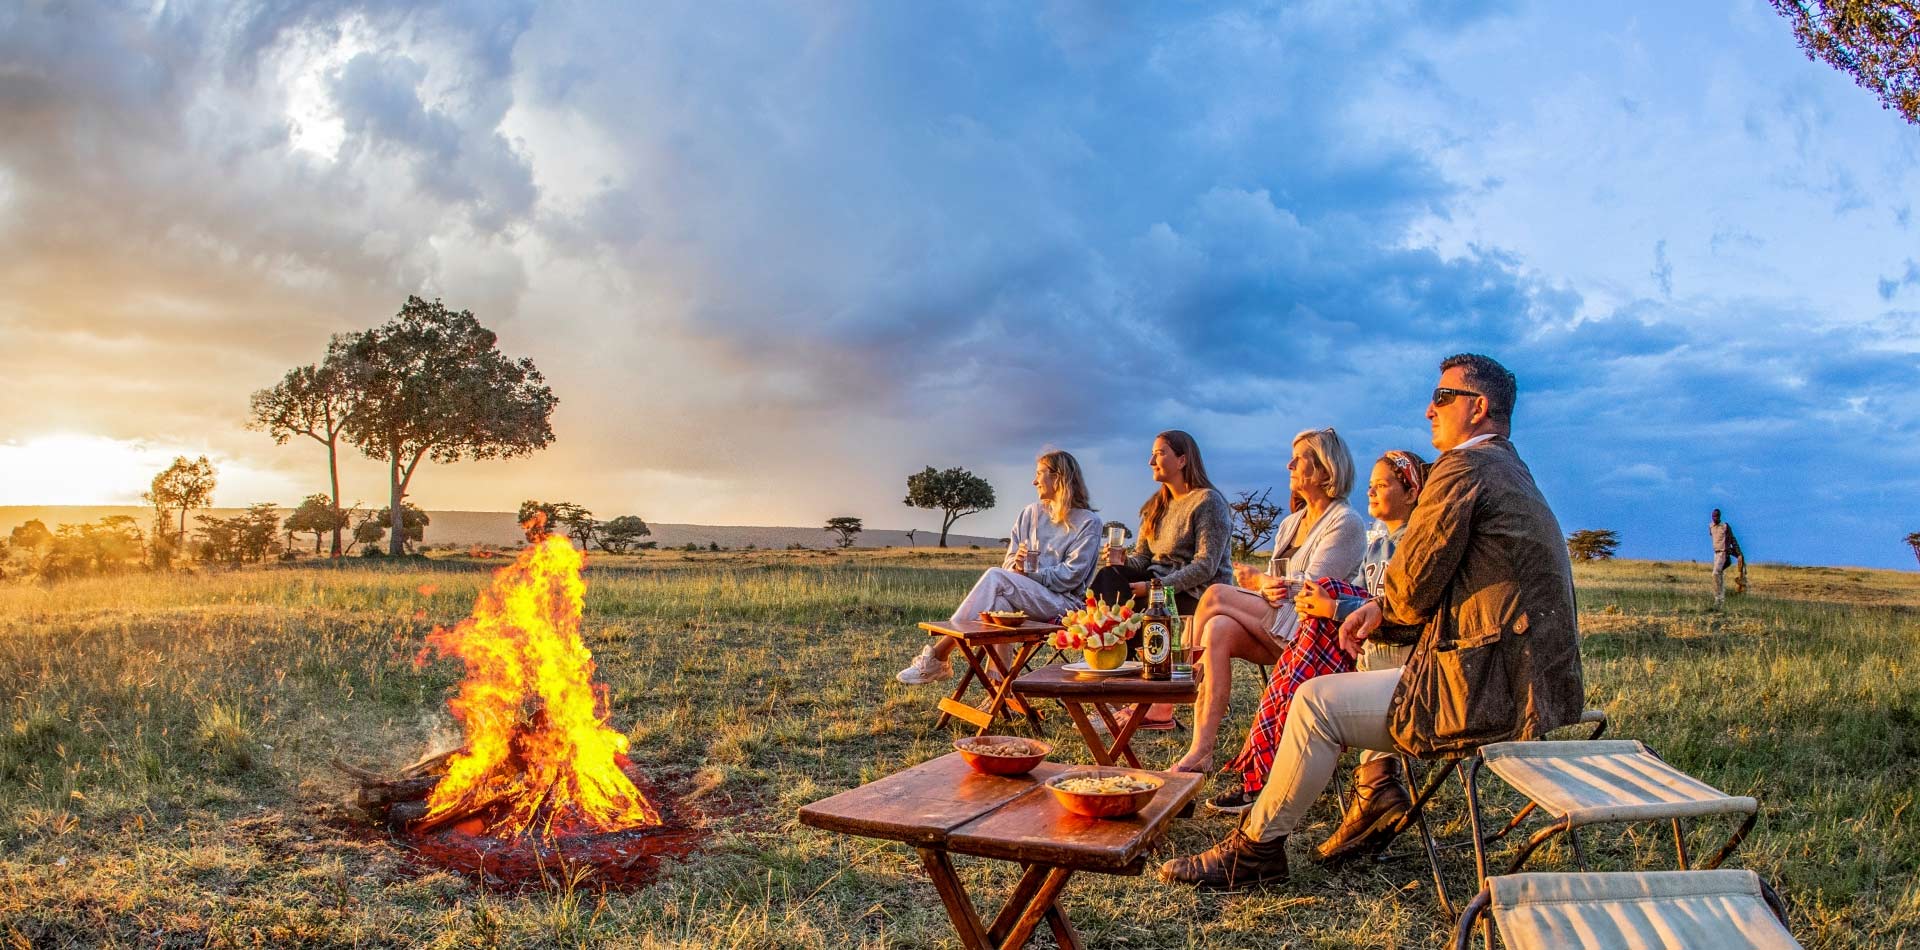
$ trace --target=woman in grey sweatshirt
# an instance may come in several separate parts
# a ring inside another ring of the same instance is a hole
[[[1053,449],[1037,457],[1033,483],[1040,499],[1022,509],[1016,520],[1001,567],[987,569],[952,615],[952,621],[975,620],[981,612],[992,610],[1020,610],[1035,618],[1052,621],[1078,605],[1095,570],[1102,520],[1093,512],[1080,466],[1071,454]],[[940,636],[895,678],[910,685],[944,679],[951,675],[949,659],[955,641]]]

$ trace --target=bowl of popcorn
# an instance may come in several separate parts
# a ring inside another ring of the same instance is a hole
[[[1093,818],[1119,818],[1135,814],[1148,804],[1163,784],[1163,779],[1148,773],[1118,769],[1082,769],[1061,774],[1046,782],[1046,786],[1063,808],[1072,813]]]
[[[986,735],[959,739],[954,742],[955,748],[970,767],[981,773],[1005,776],[1027,774],[1053,751],[1052,745],[1042,741],[1009,736]]]

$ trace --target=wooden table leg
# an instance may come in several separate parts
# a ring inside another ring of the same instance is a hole
[[[1145,720],[1150,703],[1135,703],[1125,722],[1119,724],[1109,751],[1109,759],[1123,759],[1131,768],[1142,768],[1130,746],[1131,738]],[[1111,726],[1116,719],[1102,705],[1102,712]]]
[[[1050,919],[1050,914],[1058,913],[1054,903],[1074,872],[1067,868],[1053,867],[1048,869],[1045,877],[999,946],[1003,950],[1023,947],[1030,938],[1034,930],[1043,919]]]
[[[1049,868],[1043,865],[1024,864],[1022,875],[997,916],[987,931],[988,940],[997,946],[1004,940],[1021,912],[1031,901],[1044,880]]]
[[[984,709],[989,718],[987,723],[981,726],[982,735],[990,728],[993,717],[997,717],[1005,708],[1024,715],[1036,726],[1040,721],[1037,711],[1014,692],[1013,685],[1018,676],[1017,672],[1038,648],[1039,642],[1022,644],[1011,669],[991,647],[985,648],[984,652],[990,665],[999,671],[999,680],[982,680],[989,685],[990,697]]]
[[[944,726],[949,717],[964,719],[984,731],[993,722],[991,713],[966,703],[963,698],[969,684],[977,679],[990,691],[993,687],[993,682],[982,667],[976,654],[977,648],[971,647],[963,641],[956,641],[956,647],[966,660],[969,669],[952,695],[938,703],[943,715],[936,721],[936,729]]]
[[[1113,761],[1104,743],[1090,721],[1082,704],[1071,699],[1062,699],[1061,703],[1066,709],[1086,745],[1098,764],[1104,766],[1112,765]]]
[[[918,852],[961,939],[962,945],[970,950],[987,950],[1002,945],[997,941],[990,941],[983,928],[977,912],[959,880],[945,851],[919,847]]]
[[[1051,928],[1058,946],[1063,950],[1081,950],[1084,946],[1078,933],[1057,904],[1046,909],[1046,918]]]

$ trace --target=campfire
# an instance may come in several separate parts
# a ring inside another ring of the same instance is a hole
[[[626,758],[627,737],[611,727],[606,689],[594,682],[595,663],[579,632],[584,604],[583,557],[565,537],[545,534],[539,514],[527,526],[531,544],[479,594],[470,617],[450,628],[435,627],[415,662],[423,666],[434,655],[462,660],[467,673],[449,707],[465,738],[459,748],[425,757],[391,777],[336,763],[361,780],[358,801],[431,863],[479,876],[491,884],[517,884],[557,871],[585,868],[614,884],[644,881],[662,853],[684,853],[690,833],[669,827],[645,791],[646,776]]]

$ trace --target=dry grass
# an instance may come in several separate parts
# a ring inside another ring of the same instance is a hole
[[[682,554],[596,559],[589,588],[590,637],[620,725],[660,779],[714,813],[712,846],[643,892],[618,896],[569,886],[514,896],[490,895],[446,874],[418,874],[338,803],[346,787],[323,763],[335,753],[375,766],[400,765],[451,727],[440,711],[456,671],[410,662],[427,628],[463,616],[487,566],[448,562],[318,567],[0,587],[0,939],[24,946],[366,946],[889,947],[958,945],[907,848],[801,830],[792,818],[798,805],[946,751],[951,734],[930,729],[934,687],[902,688],[890,676],[919,645],[912,621],[947,613],[988,555],[922,552]],[[1920,576],[1899,572],[1756,566],[1756,593],[1714,613],[1703,566],[1624,561],[1579,570],[1590,702],[1611,713],[1616,734],[1643,738],[1685,770],[1764,803],[1760,828],[1733,863],[1758,869],[1790,897],[1795,932],[1809,947],[1894,946],[1920,935],[1920,825],[1908,814],[1920,783]],[[1140,878],[1081,877],[1068,892],[1069,910],[1093,946],[1437,947],[1445,931],[1417,861],[1331,874],[1307,867],[1290,886],[1255,895],[1203,895]],[[1588,837],[1604,867],[1657,867],[1672,859],[1660,830]],[[1197,849],[1225,832],[1225,820],[1204,817],[1175,827],[1172,846]],[[961,873],[984,895],[1011,885],[1007,867],[963,860]],[[1155,735],[1140,745],[1152,761],[1171,761],[1178,739]],[[1244,724],[1254,687],[1244,684],[1228,729]],[[1324,802],[1303,837],[1317,840],[1333,815]],[[1047,733],[1084,759],[1059,716]],[[1565,866],[1565,855],[1549,852],[1538,866]]]

